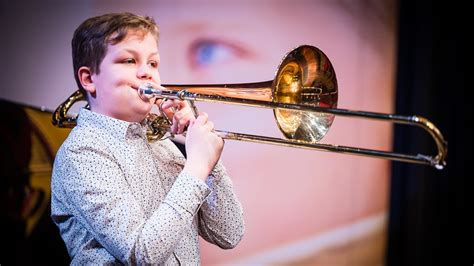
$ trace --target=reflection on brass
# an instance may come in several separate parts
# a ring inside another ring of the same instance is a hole
[[[323,52],[314,46],[302,45],[292,50],[285,55],[278,68],[274,80],[254,83],[230,84],[216,84],[166,85],[156,88],[144,83],[138,90],[140,97],[146,100],[154,100],[158,98],[165,98],[209,102],[234,104],[273,109],[275,118],[279,128],[286,138],[284,139],[215,130],[217,134],[226,139],[246,141],[334,152],[368,156],[412,163],[426,164],[441,169],[446,165],[447,143],[438,129],[427,119],[417,116],[406,116],[341,109],[337,109],[338,89],[336,75],[330,60]],[[333,122],[335,115],[366,118],[390,121],[394,123],[407,124],[421,127],[429,133],[435,141],[438,149],[436,156],[402,154],[393,152],[318,143],[327,133]],[[77,91],[58,107],[53,115],[53,123],[60,127],[71,127],[75,125],[76,118],[66,115],[69,109],[75,102],[86,99],[80,91]],[[161,117],[165,114],[151,114],[145,119],[149,128],[148,133],[149,140],[157,140],[163,138],[166,133],[170,131],[170,125]]]

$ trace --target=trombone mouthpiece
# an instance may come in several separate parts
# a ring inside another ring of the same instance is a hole
[[[157,90],[153,88],[153,87],[151,84],[147,83],[140,85],[138,89],[138,93],[141,99],[148,101],[155,97],[155,94],[157,94]]]

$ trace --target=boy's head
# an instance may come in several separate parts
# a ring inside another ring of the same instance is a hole
[[[85,21],[76,29],[71,43],[73,60],[74,75],[78,86],[81,91],[85,92],[78,76],[78,69],[85,66],[90,68],[92,74],[100,74],[100,69],[99,67],[107,52],[108,45],[114,45],[120,42],[126,37],[129,30],[137,30],[141,31],[145,34],[150,33],[158,40],[159,34],[159,29],[153,18],[145,16],[140,16],[127,12],[122,13],[112,13],[90,18]]]

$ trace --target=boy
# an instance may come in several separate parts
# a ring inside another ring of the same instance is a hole
[[[158,28],[153,19],[128,13],[113,13],[91,18],[85,21],[76,29],[72,42],[74,73],[79,88],[86,92],[90,110],[82,109],[79,113],[77,124],[59,150],[55,160],[52,181],[52,219],[59,228],[73,264],[93,263],[98,264],[118,263],[131,264],[200,264],[198,234],[208,241],[224,248],[234,248],[242,237],[244,230],[242,208],[234,193],[231,181],[219,159],[223,146],[223,140],[213,133],[213,125],[203,113],[195,119],[190,108],[185,102],[167,101],[163,106],[168,116],[172,116],[174,133],[182,133],[187,127],[186,142],[186,160],[169,139],[148,144],[142,122],[152,107],[152,103],[142,100],[137,93],[138,86],[146,82],[157,86],[161,83],[158,68],[160,59],[157,46]],[[174,114],[169,110],[172,106],[179,110]]]

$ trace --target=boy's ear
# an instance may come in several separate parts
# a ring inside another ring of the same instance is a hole
[[[82,86],[86,91],[92,94],[94,94],[96,90],[95,86],[92,79],[92,74],[90,68],[84,66],[79,68],[78,73],[77,73]]]

